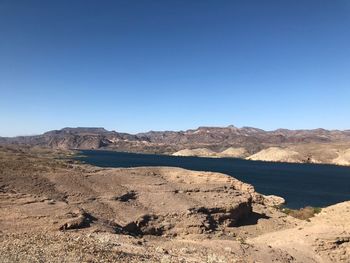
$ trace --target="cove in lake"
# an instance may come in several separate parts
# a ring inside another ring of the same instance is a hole
[[[84,155],[75,158],[89,164],[101,167],[120,167],[162,166],[179,167],[192,170],[218,172],[226,174],[253,185],[257,192],[267,195],[272,194],[285,198],[287,202],[286,206],[290,208],[299,208],[307,206],[323,207],[344,201],[350,200],[350,167],[346,167],[330,165],[310,164],[275,163],[269,162],[251,161],[239,159],[225,158],[178,157],[172,156],[145,154],[125,153],[109,151],[84,150],[80,152]]]

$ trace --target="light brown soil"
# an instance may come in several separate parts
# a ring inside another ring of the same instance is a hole
[[[280,162],[303,163],[319,163],[341,165],[350,165],[350,145],[347,141],[347,143],[308,143],[293,145],[295,144],[288,144],[281,146],[275,146],[269,147],[258,152],[248,157],[246,159],[265,161]]]
[[[178,156],[188,156],[207,157],[224,157],[239,158],[243,158],[248,156],[249,154],[246,150],[245,148],[241,147],[238,148],[230,147],[221,152],[216,152],[206,148],[186,149],[181,150],[174,153],[171,155]]]
[[[269,147],[269,148],[261,150],[261,151],[248,157],[247,159],[252,160],[270,161],[285,162],[298,162],[298,152],[293,151],[289,149],[285,149],[278,147]]]
[[[178,156],[190,156],[207,157],[215,157],[217,153],[209,149],[205,148],[197,148],[195,149],[184,149],[176,152],[171,155]]]
[[[325,209],[309,222],[301,221],[286,215],[268,205],[264,197],[255,192],[253,187],[223,174],[203,172],[195,172],[177,168],[158,167],[125,169],[105,169],[76,163],[67,159],[58,159],[71,153],[28,149],[0,148],[0,262],[333,262],[346,262],[350,255],[349,246],[350,231],[348,221],[350,215],[349,202]]]

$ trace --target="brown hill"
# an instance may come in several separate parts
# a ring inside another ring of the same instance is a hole
[[[243,158],[257,153],[262,150],[273,147],[287,148],[298,153],[301,161],[308,160],[312,160],[314,155],[324,163],[333,163],[333,159],[338,157],[337,151],[343,150],[341,145],[350,145],[350,131],[326,130],[322,129],[308,130],[291,130],[281,129],[273,131],[265,131],[260,129],[248,127],[239,128],[232,126],[227,127],[199,127],[198,129],[183,131],[172,131],[140,133],[135,135],[106,130],[102,128],[65,128],[61,130],[50,131],[41,135],[33,136],[26,136],[10,138],[0,138],[0,144],[8,144],[23,145],[45,147],[56,149],[107,149],[121,151],[148,153],[173,154],[186,149],[205,149],[206,153],[192,152],[185,153],[185,155],[226,157],[236,157]],[[327,148],[335,150],[334,154],[330,152],[324,158],[319,150]],[[340,162],[347,163],[346,161],[340,159]],[[287,158],[276,158],[282,160]],[[293,158],[289,158],[291,162]]]
[[[247,157],[249,154],[245,148],[241,147],[236,148],[232,147],[230,147],[225,150],[217,154],[217,156],[221,157],[225,157],[242,158]]]
[[[171,155],[178,156],[189,156],[208,157],[226,157],[239,158],[243,158],[249,155],[249,154],[245,149],[245,148],[240,147],[238,148],[230,147],[225,150],[221,152],[216,152],[206,148],[185,149],[176,152]]]
[[[191,156],[208,157],[215,157],[217,153],[213,151],[206,148],[198,148],[194,149],[185,149],[178,151],[172,154],[175,156]]]
[[[246,158],[252,160],[268,161],[283,162],[301,162],[298,152],[293,151],[289,149],[285,149],[278,147],[268,147],[270,148],[264,149]]]

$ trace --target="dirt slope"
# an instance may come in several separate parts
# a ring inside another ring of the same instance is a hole
[[[249,154],[245,148],[241,147],[236,148],[232,147],[230,147],[225,150],[217,154],[218,157],[226,157],[239,158],[243,158],[248,156]]]
[[[340,153],[338,153],[339,156],[333,160],[333,163],[339,165],[350,165],[350,149],[348,149],[344,151],[340,151]]]
[[[281,231],[277,231],[272,233],[268,233],[252,239],[248,239],[248,243],[256,245],[269,245],[275,249],[279,249],[285,251],[293,257],[295,261],[300,262],[350,262],[350,226],[349,222],[350,214],[350,202],[344,202],[323,209],[321,213],[317,215],[308,222],[304,221],[298,223],[297,227]]]
[[[190,156],[207,157],[215,157],[217,153],[209,149],[205,148],[197,148],[195,149],[185,149],[178,151],[172,154],[175,156]]]
[[[216,152],[206,148],[186,149],[181,150],[174,153],[171,155],[178,156],[189,156],[208,157],[223,157],[242,158],[246,157],[249,155],[245,148],[241,147],[236,148],[232,147],[230,147],[225,150],[221,152]]]
[[[298,152],[289,149],[285,149],[278,147],[269,147],[271,148],[264,149],[259,152],[247,157],[247,159],[252,160],[268,161],[281,162],[301,162]]]

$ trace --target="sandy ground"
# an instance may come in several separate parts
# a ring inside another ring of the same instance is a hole
[[[309,222],[293,218],[268,205],[264,197],[255,192],[253,187],[228,176],[216,173],[196,172],[175,168],[163,168],[103,169],[60,158],[67,155],[67,152],[54,152],[39,150],[12,149],[0,148],[0,262],[350,262],[350,201],[326,208]]]

